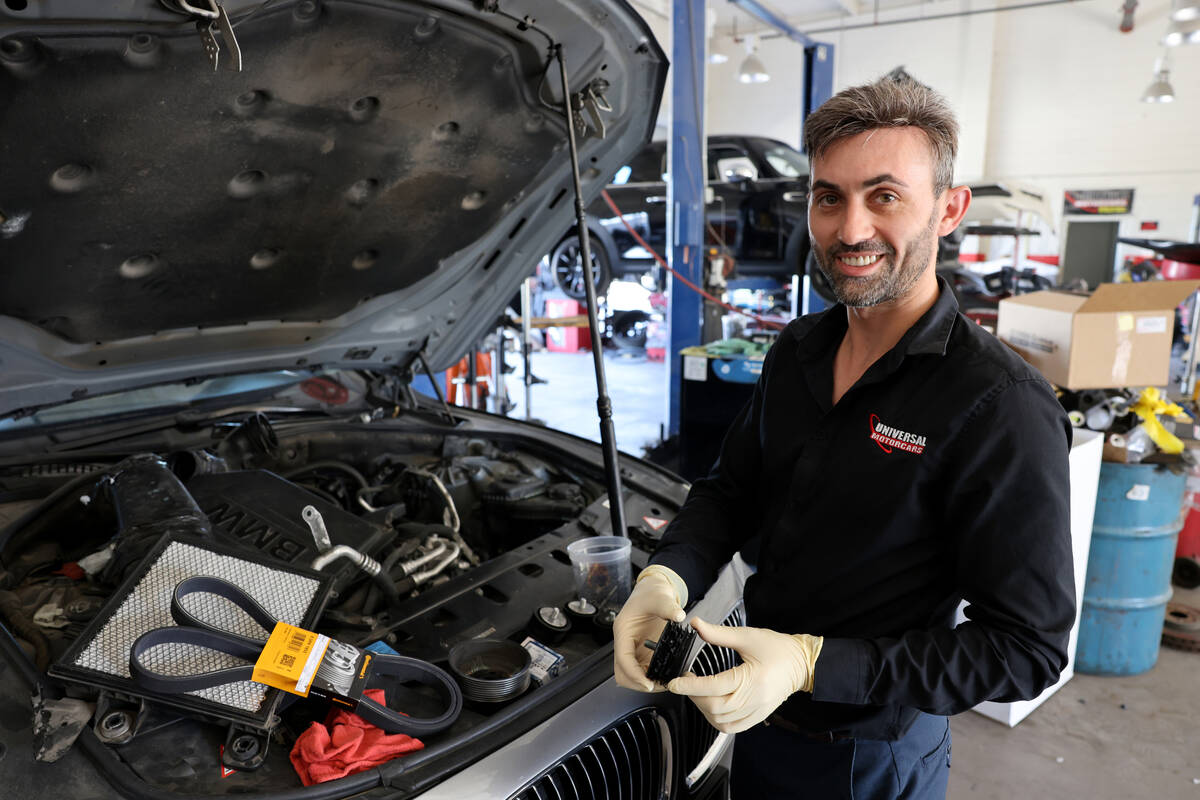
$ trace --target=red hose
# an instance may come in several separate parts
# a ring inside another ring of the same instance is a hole
[[[626,219],[605,189],[600,193],[606,203],[637,242],[664,268],[684,284],[708,300],[726,309],[748,317],[767,327],[777,330],[782,330],[785,325],[773,320],[769,320],[728,304],[710,294],[695,284],[686,277],[673,269],[666,262],[637,232]]]

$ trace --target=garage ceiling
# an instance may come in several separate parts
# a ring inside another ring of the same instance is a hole
[[[843,17],[870,14],[874,12],[913,6],[927,6],[931,9],[942,4],[935,2],[924,2],[920,0],[762,0],[763,3],[800,29]],[[716,13],[716,35],[728,35],[732,32],[735,18],[738,33],[761,33],[767,31],[767,26],[728,0],[709,0],[708,7]],[[668,18],[671,0],[634,0],[634,4],[643,15],[664,19]]]

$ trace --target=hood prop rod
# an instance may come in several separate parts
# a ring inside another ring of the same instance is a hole
[[[588,319],[597,390],[597,403],[613,536],[627,536],[618,455],[612,418],[612,405],[607,390],[598,315],[596,294],[579,168],[579,159],[574,120],[575,114],[569,89],[567,72],[561,44],[555,44],[554,49],[559,65],[563,96],[563,108],[566,119],[575,204],[577,233],[584,274]]]
[[[420,363],[424,373],[428,378],[448,420],[452,425],[456,424],[456,420],[451,411],[441,387],[428,364],[423,346],[423,348],[416,352],[416,358]]]

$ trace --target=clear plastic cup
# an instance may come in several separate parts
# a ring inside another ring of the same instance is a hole
[[[567,549],[572,565],[577,593],[601,611],[608,610],[619,610],[629,596],[631,589],[631,544],[629,539],[616,536],[604,536],[583,539],[569,544]]]

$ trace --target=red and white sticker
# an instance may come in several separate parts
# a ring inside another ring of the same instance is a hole
[[[656,532],[668,524],[668,520],[647,516],[643,516],[642,520],[651,530]]]
[[[223,753],[224,747],[222,744],[219,748],[219,762],[221,773],[221,778],[223,779],[237,773],[239,770],[229,768],[223,764]]]

